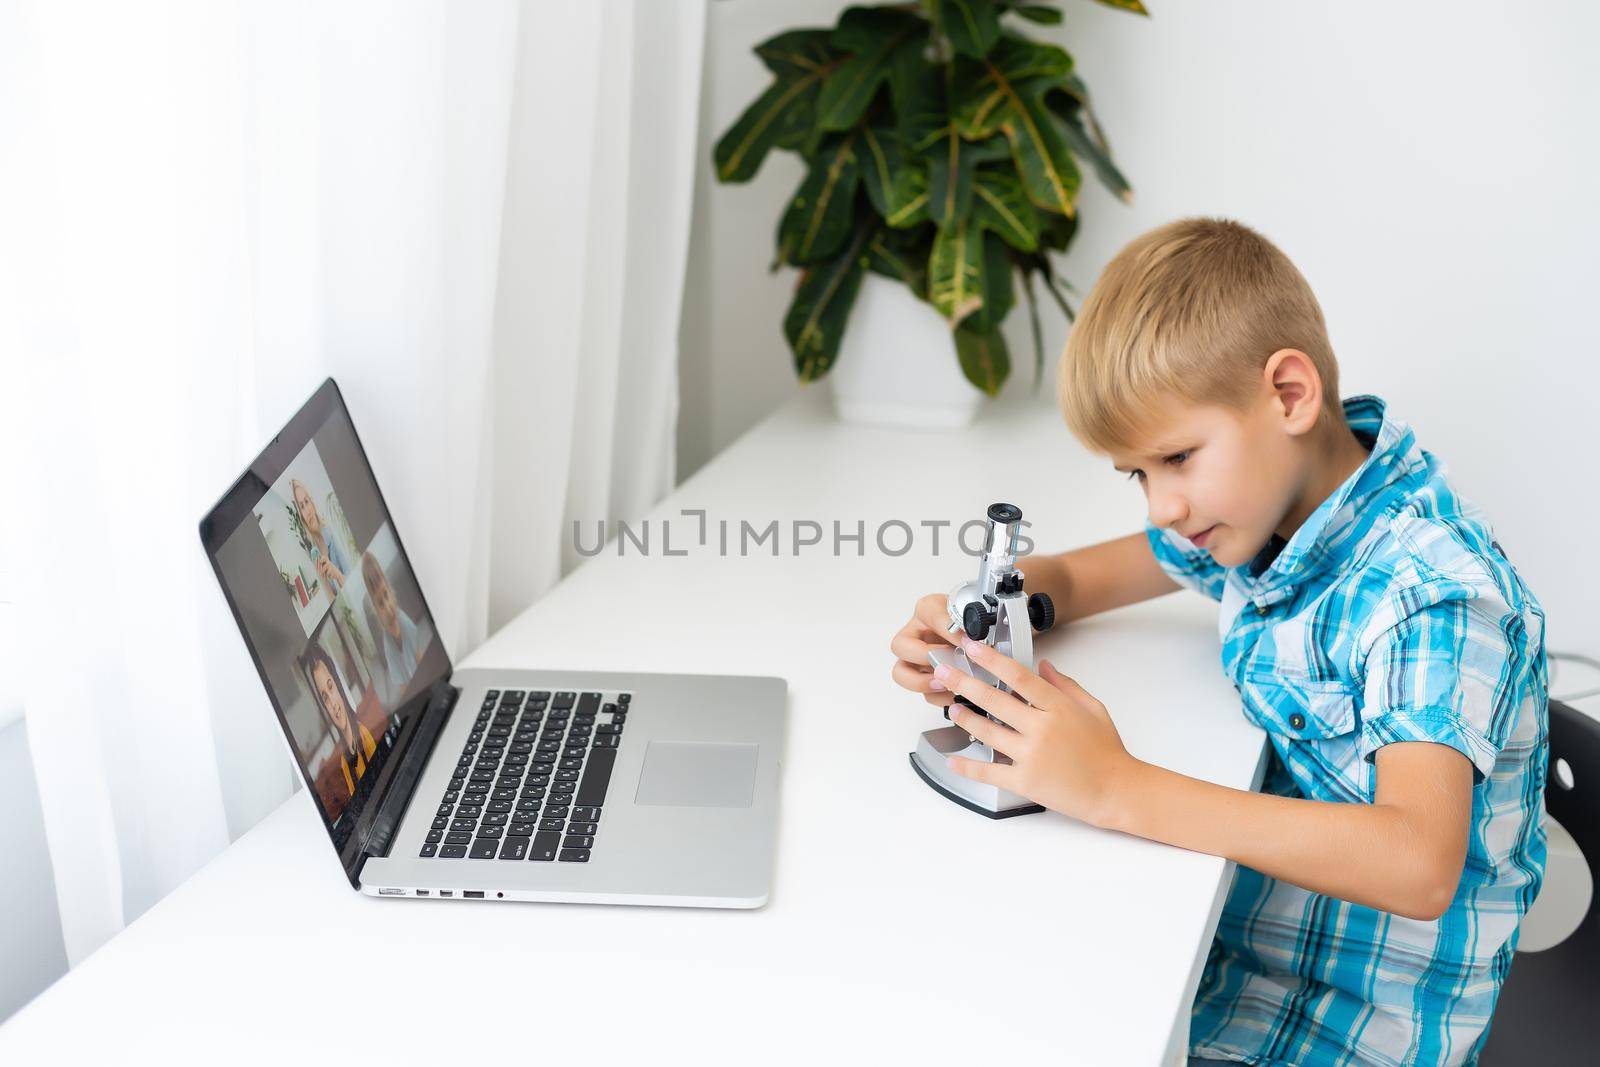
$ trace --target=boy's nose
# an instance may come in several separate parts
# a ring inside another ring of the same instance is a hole
[[[1174,527],[1187,516],[1187,506],[1179,497],[1172,495],[1158,495],[1152,491],[1148,501],[1148,511],[1150,523],[1158,528]]]

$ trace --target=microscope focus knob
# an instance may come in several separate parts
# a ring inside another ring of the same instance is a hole
[[[996,622],[996,613],[980,602],[968,603],[963,612],[963,628],[967,636],[973,641],[982,641],[986,639],[990,629]]]
[[[1035,630],[1042,633],[1051,629],[1055,622],[1055,614],[1053,602],[1047,594],[1037,591],[1029,596],[1027,605],[1029,618],[1031,624]]]

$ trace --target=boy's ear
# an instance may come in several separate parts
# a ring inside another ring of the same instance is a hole
[[[1322,387],[1318,371],[1308,356],[1299,350],[1285,348],[1273,353],[1265,365],[1263,376],[1283,419],[1283,429],[1294,435],[1300,435],[1310,431],[1316,424],[1322,403]]]

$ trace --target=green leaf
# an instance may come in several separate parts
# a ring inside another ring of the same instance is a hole
[[[1010,256],[1003,242],[983,235],[983,231],[977,231],[981,239],[982,249],[980,284],[983,305],[967,320],[972,327],[980,331],[997,330],[1014,305],[1013,268]]]
[[[955,52],[975,58],[983,58],[1000,38],[1000,29],[997,14],[990,0],[924,0],[936,27],[948,38]]]
[[[754,52],[780,80],[800,77],[816,72],[832,63],[839,57],[828,42],[833,31],[825,29],[790,30],[755,46]]]
[[[1012,146],[1014,160],[1030,200],[1048,211],[1069,216],[1074,213],[1074,199],[1082,180],[1060,125],[1036,96],[1017,96],[1013,94],[1012,106],[1002,128]]]
[[[1098,0],[1098,2],[1110,7],[1146,16],[1148,17],[1149,13],[1140,0]]]
[[[862,279],[865,257],[862,252],[871,228],[862,227],[844,253],[804,271],[784,320],[783,329],[792,350],[797,374],[802,382],[815,381],[828,373],[836,358],[845,327]]]
[[[983,306],[983,232],[963,222],[952,227],[938,230],[931,250],[929,272],[929,300],[940,313],[954,325],[978,311]]]
[[[714,149],[714,160],[720,182],[746,182],[758,171],[766,155],[774,146],[795,147],[809,134],[814,124],[816,98],[824,70],[820,69],[796,78],[776,80],[741,116],[719,140]]]
[[[1040,242],[1044,248],[1059,252],[1065,252],[1075,234],[1077,223],[1076,217],[1045,212],[1040,215],[1042,221]]]
[[[1058,9],[1041,5],[1022,5],[1011,9],[1016,15],[1033,22],[1046,25],[1056,25],[1062,22],[1062,13]]]
[[[929,186],[927,169],[909,162],[896,175],[893,198],[898,207],[884,218],[890,226],[899,229],[908,229],[929,221]]]
[[[1012,247],[1024,252],[1037,251],[1039,240],[1039,213],[1027,196],[1014,172],[992,168],[979,168],[975,173],[973,222],[995,234]]]
[[[913,42],[899,47],[891,63],[890,82],[892,104],[901,141],[909,152],[917,153],[932,145],[949,124],[945,90],[940,73],[941,69],[928,61],[920,44]]]
[[[1033,389],[1036,394],[1042,383],[1044,356],[1041,325],[1033,282],[1034,273],[1031,269],[1023,268],[1024,291],[1027,299],[1029,313],[1031,334],[1035,356]]]
[[[1009,353],[1002,333],[997,327],[984,333],[962,324],[953,332],[960,367],[968,381],[991,397],[998,393],[1010,371]]]
[[[1062,87],[1062,83],[1072,75],[1073,61],[1064,50],[1007,34],[986,60],[980,62],[957,58],[952,67],[952,109],[963,136],[975,139],[992,136],[1010,114],[1018,97]]]
[[[854,54],[826,78],[818,104],[819,122],[824,129],[843,130],[856,125],[889,75],[892,59],[898,48],[914,37],[919,42],[926,40],[927,22],[909,13],[892,9],[856,7],[846,10],[831,38],[833,46]]]
[[[860,165],[856,150],[857,136],[852,134],[827,146],[820,152],[785,213],[779,227],[779,262],[810,264],[833,256],[846,244],[855,226],[855,197],[860,178]]]
[[[918,232],[879,229],[867,244],[868,269],[905,284],[919,299],[928,299],[928,276],[927,269],[932,243],[931,230],[925,228]]]
[[[863,183],[873,207],[892,227],[906,228],[927,220],[928,189],[927,168],[919,161],[906,159],[893,132],[885,127],[875,127],[862,130],[860,151]]]
[[[952,125],[947,127],[937,146],[927,151],[929,188],[929,215],[934,222],[945,229],[969,217],[972,205],[972,181],[974,169],[981,163],[1003,159],[1008,154],[1005,142],[1001,138],[975,143],[962,139]]]
[[[1134,190],[1111,159],[1077,122],[1067,121],[1063,126],[1071,150],[1078,156],[1088,161],[1105,187],[1114,195],[1125,202],[1132,203]]]

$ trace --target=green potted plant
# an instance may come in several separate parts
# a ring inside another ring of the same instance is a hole
[[[807,172],[781,216],[772,268],[790,264],[802,270],[783,327],[801,381],[819,380],[839,363],[856,394],[855,407],[834,382],[841,415],[875,421],[966,422],[984,396],[998,393],[1012,366],[1000,326],[1015,303],[1014,279],[1019,275],[1031,318],[1036,378],[1044,363],[1035,287],[1042,287],[1070,320],[1073,313],[1049,257],[1068,248],[1076,229],[1075,203],[1085,165],[1125,201],[1132,190],[1118,169],[1067,52],[1016,32],[1020,21],[1058,24],[1062,13],[1051,5],[1005,0],[925,0],[844,10],[833,29],[799,29],[779,34],[754,49],[774,80],[717,142],[713,155],[722,182],[747,182],[774,148],[798,153]],[[1144,15],[1140,0],[1099,0]],[[846,326],[859,299],[864,306],[847,338]],[[956,365],[945,357],[953,337]]]

